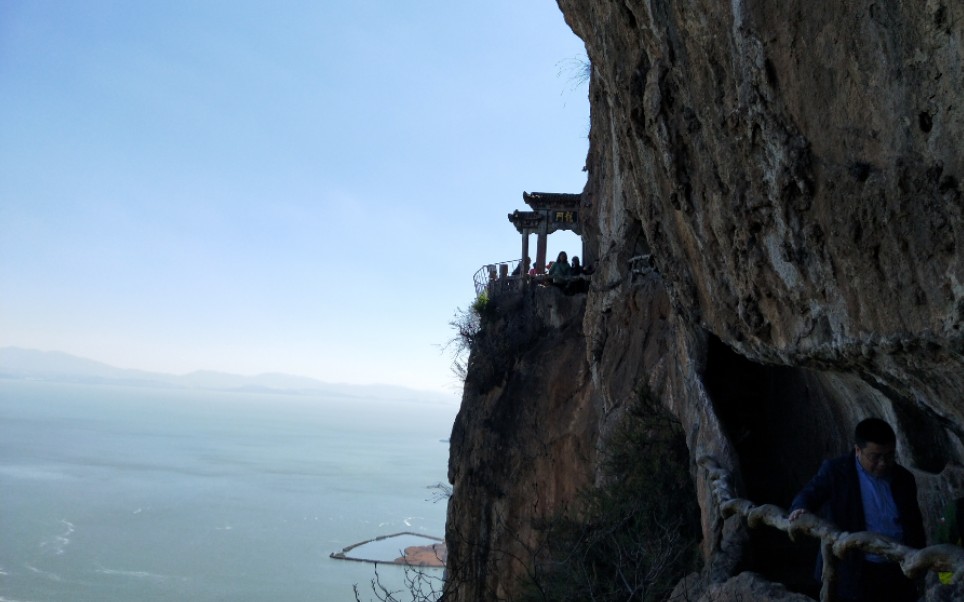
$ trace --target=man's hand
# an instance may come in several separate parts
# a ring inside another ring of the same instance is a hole
[[[809,512],[805,508],[801,508],[792,511],[788,516],[788,520],[791,522],[795,521],[798,518],[803,514]]]

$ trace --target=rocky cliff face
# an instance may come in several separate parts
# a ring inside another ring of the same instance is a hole
[[[571,298],[537,290],[503,310],[490,335],[502,338],[527,329],[534,331],[497,351],[498,362],[473,361],[452,443],[450,474],[454,487],[448,525],[452,601],[510,597],[515,580],[526,570],[511,554],[536,545],[531,520],[569,505],[580,487],[598,482],[598,453],[642,387],[652,392],[679,419],[687,438],[702,515],[704,583],[723,582],[741,566],[769,573],[768,561],[793,552],[721,521],[696,458],[710,454],[736,473],[740,493],[756,502],[786,505],[823,458],[846,450],[854,422],[869,415],[882,416],[898,429],[900,460],[917,474],[928,528],[934,527],[943,503],[964,491],[964,258],[964,153],[964,4],[945,0],[915,2],[703,1],[658,2],[558,0],[568,23],[586,44],[592,66],[589,174],[581,213],[585,237],[600,261],[588,296]],[[630,258],[651,252],[657,270],[632,271]],[[523,325],[504,320],[513,314],[529,316]]]
[[[557,288],[532,288],[520,294],[495,295],[483,319],[485,323],[472,349],[460,412],[452,432],[449,476],[454,492],[449,504],[446,539],[448,546],[448,584],[458,585],[459,593],[449,595],[463,600],[498,600],[510,596],[525,571],[531,568],[535,551],[540,546],[532,520],[550,515],[574,501],[579,489],[592,482],[595,433],[599,422],[589,391],[582,322],[586,296],[564,296]]]

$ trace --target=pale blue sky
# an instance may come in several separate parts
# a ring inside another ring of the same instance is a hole
[[[440,347],[453,336],[449,323],[456,309],[472,303],[472,274],[485,263],[519,257],[522,242],[505,215],[523,207],[522,191],[581,192],[589,122],[586,85],[574,80],[585,51],[552,0],[470,2],[375,0],[253,2],[249,1],[0,0],[0,345],[59,350],[124,367],[178,373],[207,369],[246,374],[281,372],[346,383],[383,383],[456,392],[459,386]],[[554,234],[548,251],[578,253],[575,241]]]

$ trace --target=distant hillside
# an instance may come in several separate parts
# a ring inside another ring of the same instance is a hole
[[[416,399],[426,401],[453,401],[452,397],[434,391],[421,391],[388,385],[357,385],[329,383],[301,376],[274,373],[246,376],[210,371],[200,371],[179,375],[118,368],[107,364],[57,351],[43,351],[13,347],[2,347],[0,351],[0,378],[37,380],[94,384],[119,384],[152,387],[189,388],[229,391],[268,392],[295,394],[320,393],[349,397],[376,397],[384,399]]]
[[[46,380],[73,380],[104,381],[156,382],[160,384],[171,376],[140,371],[117,368],[103,363],[55,351],[41,351],[12,347],[0,348],[0,376],[11,378],[26,378]]]

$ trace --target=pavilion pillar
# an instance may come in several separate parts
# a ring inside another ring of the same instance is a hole
[[[546,225],[543,221],[543,226],[538,233],[537,247],[536,268],[537,274],[541,274],[545,273],[548,234],[546,231]]]
[[[521,266],[519,271],[520,275],[528,275],[528,271],[530,267],[528,264],[529,252],[529,231],[524,229],[523,232],[522,245]]]

